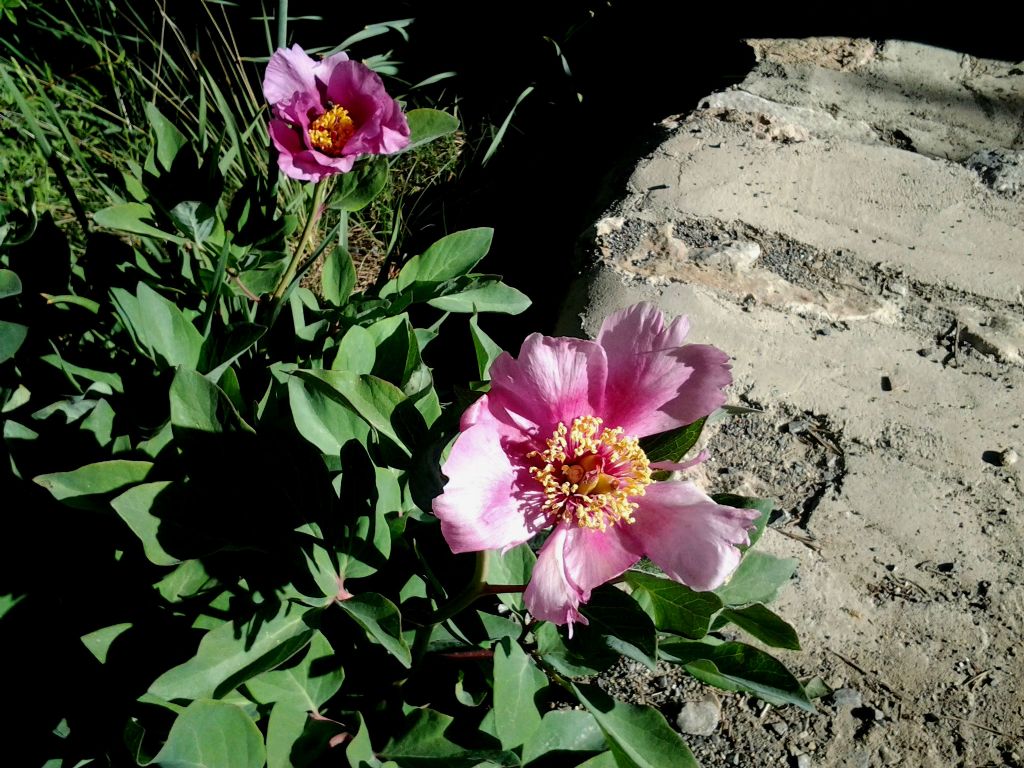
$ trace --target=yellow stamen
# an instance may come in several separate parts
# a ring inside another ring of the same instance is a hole
[[[313,147],[330,156],[339,156],[345,144],[355,132],[355,126],[347,110],[339,105],[335,105],[314,120],[310,125],[308,136]]]
[[[623,436],[621,428],[601,429],[602,420],[593,416],[575,418],[570,428],[560,422],[551,439],[546,440],[548,450],[531,452],[526,456],[541,462],[529,470],[543,486],[546,497],[543,507],[556,522],[575,522],[578,526],[604,531],[618,523],[633,524],[633,513],[639,505],[630,498],[644,495],[646,486],[652,481],[649,461],[634,437]]]

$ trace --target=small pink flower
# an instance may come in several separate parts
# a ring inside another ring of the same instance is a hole
[[[690,481],[651,482],[651,470],[681,468],[675,464],[649,462],[637,438],[690,424],[725,403],[723,388],[732,381],[727,355],[711,345],[682,345],[689,323],[681,316],[666,327],[662,313],[651,304],[639,304],[606,318],[596,341],[530,335],[524,342],[517,360],[505,352],[491,367],[491,390],[463,414],[460,433],[442,470],[449,480],[433,506],[449,546],[455,553],[515,547],[547,528],[554,527],[542,548],[523,599],[533,616],[559,624],[588,621],[578,610],[596,587],[620,575],[646,555],[674,579],[700,591],[719,587],[740,562],[739,544],[748,544],[748,531],[758,512],[718,505]]]
[[[318,181],[331,175],[350,171],[356,159],[363,155],[392,154],[409,145],[409,127],[398,103],[387,94],[379,76],[363,64],[350,60],[342,51],[319,61],[312,60],[297,44],[290,49],[280,48],[272,56],[268,64],[263,85],[264,95],[271,104],[274,116],[269,125],[270,136],[279,153],[278,162],[283,174],[299,180]]]

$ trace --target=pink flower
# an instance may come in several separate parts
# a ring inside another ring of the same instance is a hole
[[[620,575],[646,555],[672,578],[697,590],[710,590],[722,584],[740,562],[736,545],[749,543],[748,531],[758,512],[718,505],[691,482],[651,480],[651,470],[681,468],[669,463],[650,463],[637,439],[692,423],[725,403],[723,388],[732,382],[728,357],[714,346],[682,344],[689,325],[683,316],[666,327],[662,313],[651,304],[639,304],[606,318],[596,341],[530,335],[523,344],[517,360],[505,352],[491,366],[491,390],[463,414],[460,433],[442,469],[449,481],[432,505],[448,544],[455,553],[515,547],[550,527],[554,527],[540,551],[524,600],[533,616],[559,624],[588,621],[578,610],[596,587]]]
[[[317,181],[331,175],[350,171],[356,159],[363,155],[392,154],[409,145],[409,128],[405,117],[396,101],[387,94],[379,76],[363,64],[349,60],[345,52],[336,53],[320,61],[313,60],[296,44],[290,49],[279,48],[272,56],[268,64],[263,85],[264,94],[271,104],[274,116],[269,125],[270,136],[279,153],[278,162],[283,173],[294,179]]]

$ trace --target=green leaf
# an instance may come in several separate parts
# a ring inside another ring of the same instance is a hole
[[[327,385],[291,376],[288,381],[288,398],[293,420],[299,433],[323,453],[337,458],[343,445],[351,439],[365,445],[369,434],[369,424],[330,390]]]
[[[263,768],[266,756],[262,737],[255,723],[237,706],[217,701],[199,700],[191,703],[177,718],[171,728],[167,741],[153,760],[144,765],[157,765],[163,768]]]
[[[465,313],[492,312],[510,314],[518,314],[524,311],[532,304],[526,295],[496,279],[485,279],[479,281],[472,287],[462,291],[430,299],[427,303],[435,308],[450,312]]]
[[[707,417],[703,417],[686,426],[646,437],[640,441],[640,445],[650,462],[679,462],[696,444],[699,439]]]
[[[266,749],[267,753],[267,768],[293,768],[292,751],[295,744],[301,737],[310,718],[308,712],[289,701],[282,701],[273,705],[267,723]]]
[[[360,210],[368,205],[381,193],[389,179],[389,164],[384,156],[361,158],[351,172],[340,174],[333,193],[328,204],[328,208],[352,212]]]
[[[118,636],[133,626],[131,622],[112,625],[81,636],[81,641],[93,656],[102,664],[106,664],[106,657],[110,647]]]
[[[528,544],[524,543],[502,554],[501,550],[488,550],[483,553],[486,560],[486,572],[489,583],[494,584],[526,585],[529,581],[536,560],[536,556]],[[524,607],[521,593],[501,593],[498,597],[503,604],[517,611],[522,611]]]
[[[22,292],[22,284],[17,274],[11,270],[5,269],[0,269],[0,299],[18,295]]]
[[[179,368],[176,372],[170,388],[171,423],[175,432],[186,431],[194,431],[210,433],[221,433],[228,427],[236,427],[248,432],[254,432],[241,418],[227,394],[203,375],[186,368]]]
[[[596,756],[580,764],[577,768],[620,768],[615,756],[611,751],[607,751]]]
[[[614,700],[595,685],[572,684],[579,700],[594,717],[605,736],[619,768],[664,768],[669,765],[675,768],[699,768],[699,765],[682,739],[669,725],[661,714],[649,706],[642,707]]]
[[[179,564],[181,560],[170,555],[164,550],[158,538],[161,521],[151,510],[158,496],[166,490],[172,483],[168,481],[160,481],[138,485],[126,491],[111,501],[111,505],[118,514],[142,543],[145,554],[148,560],[158,566],[167,566]]]
[[[440,239],[432,245],[422,254],[415,256],[406,263],[396,279],[395,288],[400,292],[417,283],[437,284],[469,273],[489,251],[493,235],[493,228],[477,228],[457,232]]]
[[[111,295],[119,315],[139,345],[165,367],[181,366],[192,369],[196,368],[199,362],[203,341],[202,335],[178,307],[145,284],[139,282],[135,296],[119,288],[111,289]]]
[[[667,641],[661,645],[660,654],[663,659],[683,665],[690,674],[705,683],[730,691],[748,691],[775,705],[790,703],[812,713],[814,708],[799,682],[782,663],[764,651],[742,643],[730,642],[713,645],[698,642],[678,641]]]
[[[27,336],[28,331],[28,327],[21,324],[0,320],[0,364],[12,358],[21,346]]]
[[[184,238],[165,232],[142,219],[153,219],[154,215],[151,207],[147,204],[131,202],[113,205],[95,212],[93,218],[98,226],[130,233],[154,237],[179,244],[184,244],[188,241]]]
[[[358,723],[358,731],[346,747],[345,754],[350,766],[354,768],[380,768],[381,764],[374,753],[367,727],[361,713],[356,712],[355,716]]]
[[[401,151],[409,151],[441,137],[457,131],[459,127],[459,120],[451,115],[439,110],[424,108],[409,110],[406,115],[410,131],[410,144]]]
[[[392,739],[378,755],[385,760],[393,760],[403,768],[483,768],[491,766],[518,766],[522,763],[515,754],[507,751],[483,750],[467,750],[450,740],[445,733],[453,723],[453,717],[428,709],[417,709],[409,716],[405,731],[398,739]]]
[[[360,594],[337,604],[347,613],[375,640],[393,655],[407,668],[411,667],[411,651],[402,634],[400,612],[392,602],[380,594],[370,592]]]
[[[257,616],[242,628],[230,620],[205,634],[194,657],[160,676],[149,687],[149,693],[169,701],[219,696],[263,672],[274,668],[288,659],[308,644],[314,632],[313,623],[318,611],[284,602],[275,615],[267,619]]]
[[[169,211],[169,216],[179,230],[191,240],[200,245],[210,238],[216,226],[216,213],[211,207],[204,203],[192,200],[179,203]]]
[[[781,589],[789,580],[795,571],[798,564],[798,560],[791,558],[779,558],[768,554],[755,551],[748,551],[728,582],[715,591],[724,605],[732,607],[752,603],[769,603],[776,599]]]
[[[337,353],[331,366],[331,370],[345,370],[358,374],[368,374],[372,372],[376,358],[376,350],[377,344],[373,334],[363,327],[356,325],[348,329],[338,344]]]
[[[469,324],[480,379],[485,380],[489,379],[489,369],[494,360],[504,351],[489,336],[480,329],[477,315],[474,314],[470,319]]]
[[[200,560],[186,560],[160,580],[155,586],[163,599],[170,603],[175,603],[197,594],[204,589],[216,584],[215,580],[209,576]]]
[[[307,381],[319,382],[326,385],[330,393],[343,404],[348,406],[366,421],[371,427],[392,440],[399,446],[405,445],[393,427],[392,420],[395,410],[406,398],[400,389],[388,382],[370,375],[357,375],[347,371],[299,370],[293,373]]]
[[[81,423],[81,429],[92,433],[98,445],[104,447],[110,443],[112,435],[113,424],[115,413],[106,399],[97,401],[89,414]]]
[[[536,707],[535,695],[547,685],[547,677],[514,640],[506,639],[495,645],[493,665],[495,725],[498,738],[503,749],[512,749],[523,745],[540,725],[541,716]]]
[[[332,647],[323,634],[318,631],[313,634],[308,651],[300,663],[285,670],[271,670],[249,680],[246,685],[252,697],[261,704],[284,702],[302,711],[318,713],[320,707],[340,689],[344,679],[344,670],[336,658]]]
[[[539,727],[530,737],[525,744],[522,755],[524,766],[553,752],[599,752],[607,748],[606,740],[593,715],[586,711],[568,710],[548,711],[543,717]]]
[[[653,620],[658,630],[679,634],[692,639],[699,639],[707,634],[712,618],[722,607],[722,601],[712,592],[696,592],[674,581],[635,571],[629,571],[625,576],[626,582],[632,589],[632,596]]]
[[[630,658],[641,662],[653,670],[657,659],[656,629],[650,618],[631,596],[611,585],[605,585],[594,590],[589,601],[580,607],[581,612],[591,623],[578,630],[582,639],[594,633],[599,633],[609,648]]]
[[[762,604],[755,603],[742,608],[727,608],[722,611],[721,618],[730,621],[756,638],[769,646],[794,650],[801,650],[798,637],[794,628],[783,619]]]
[[[72,506],[88,508],[92,506],[90,496],[112,493],[143,481],[153,466],[152,462],[119,459],[90,464],[68,472],[61,472],[41,475],[34,478],[35,482],[50,492],[56,499]]]
[[[327,301],[336,306],[343,306],[348,300],[356,284],[357,276],[354,264],[348,251],[339,245],[328,250],[324,260],[321,276],[322,295]]]
[[[146,103],[144,109],[156,138],[157,159],[165,170],[170,170],[174,160],[181,148],[186,145],[187,139],[159,110],[153,103]]]
[[[549,623],[543,623],[533,631],[537,642],[537,650],[548,664],[562,675],[573,678],[594,676],[606,670],[620,658],[619,654],[609,649],[605,643],[583,642],[580,634],[577,630],[575,638],[567,641],[557,626]]]

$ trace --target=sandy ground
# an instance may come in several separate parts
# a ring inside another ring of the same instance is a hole
[[[724,692],[714,703],[722,719],[712,735],[687,737],[704,766],[1024,766],[1024,507],[1023,499],[1024,408],[1024,64],[993,62],[907,43],[819,39],[803,41],[753,41],[759,64],[736,89],[705,98],[694,112],[665,121],[665,141],[639,164],[622,195],[585,241],[589,267],[567,304],[562,331],[593,334],[605,314],[642,299],[691,317],[692,341],[716,344],[734,357],[732,401],[764,411],[722,423],[706,435],[712,458],[701,470],[709,488],[776,498],[781,512],[762,542],[769,552],[798,558],[801,566],[776,607],[800,632],[803,651],[779,653],[801,676],[819,675],[833,690],[811,715]],[[654,675],[630,668],[612,682],[635,699],[657,704],[673,723],[684,704],[705,694],[667,667]]]

